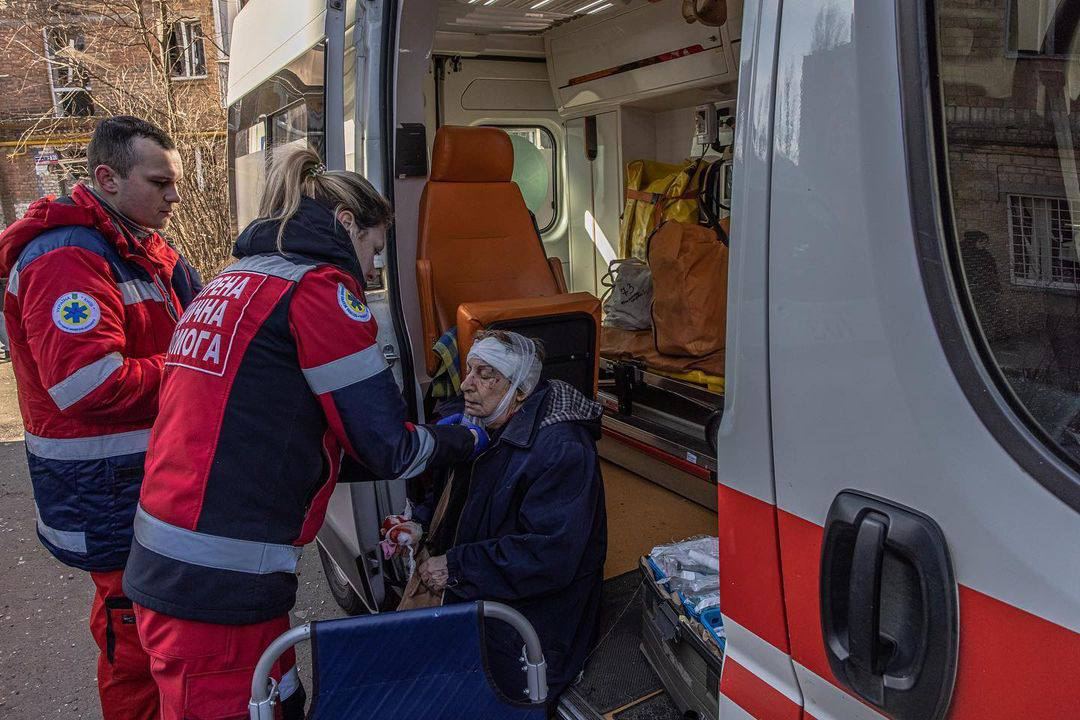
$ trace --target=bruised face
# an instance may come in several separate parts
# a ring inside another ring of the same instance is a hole
[[[502,398],[510,386],[510,381],[504,376],[493,368],[481,362],[475,362],[470,361],[467,365],[467,373],[461,385],[465,402],[465,413],[474,417],[486,417],[495,412]],[[491,422],[490,426],[497,427],[497,422]]]
[[[95,186],[113,207],[139,225],[154,230],[165,230],[172,217],[175,207],[181,200],[177,187],[183,176],[183,167],[179,152],[163,148],[155,141],[146,137],[136,137],[132,142],[135,163],[125,178],[107,165],[101,165],[93,170]]]

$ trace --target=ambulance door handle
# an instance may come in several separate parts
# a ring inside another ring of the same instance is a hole
[[[879,668],[879,659],[882,654],[880,621],[881,579],[885,541],[888,529],[887,518],[869,511],[858,524],[852,558],[851,579],[848,586],[848,614],[847,621],[849,666],[848,671],[849,679],[862,696],[879,705],[884,701],[884,680]]]
[[[941,528],[927,515],[883,499],[848,490],[839,494],[833,501],[826,521],[821,560],[820,593],[822,633],[831,670],[839,683],[895,720],[935,720],[946,715],[954,688],[958,650],[958,594],[947,545]]]

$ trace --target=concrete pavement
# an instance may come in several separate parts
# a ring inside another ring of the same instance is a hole
[[[0,554],[0,717],[4,720],[41,720],[49,718],[78,718],[101,720],[96,689],[96,648],[89,634],[88,621],[93,588],[88,575],[60,564],[37,542],[32,492],[28,476],[11,363],[0,363]],[[300,565],[300,589],[293,623],[342,616],[327,589],[314,545],[307,547]],[[298,655],[306,687],[312,687],[309,680],[310,654],[305,646]]]

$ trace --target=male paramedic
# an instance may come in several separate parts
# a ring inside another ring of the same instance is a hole
[[[158,717],[158,693],[138,636],[131,602],[122,593],[122,575],[129,552],[150,429],[156,414],[164,357],[178,317],[201,285],[198,275],[160,235],[181,199],[176,188],[183,175],[181,159],[171,138],[156,126],[135,117],[119,116],[100,121],[87,148],[89,183],[76,185],[69,197],[38,199],[23,217],[0,235],[0,277],[8,278],[4,310],[20,403],[40,541],[60,562],[89,572],[96,588],[90,615],[90,630],[99,649],[97,679],[104,720],[139,720]]]

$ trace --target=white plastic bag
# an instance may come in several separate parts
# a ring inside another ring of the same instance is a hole
[[[636,258],[611,260],[608,271],[601,281],[602,285],[608,289],[603,297],[604,326],[628,330],[643,330],[652,327],[651,309],[653,298],[653,286],[651,270],[645,262]]]

